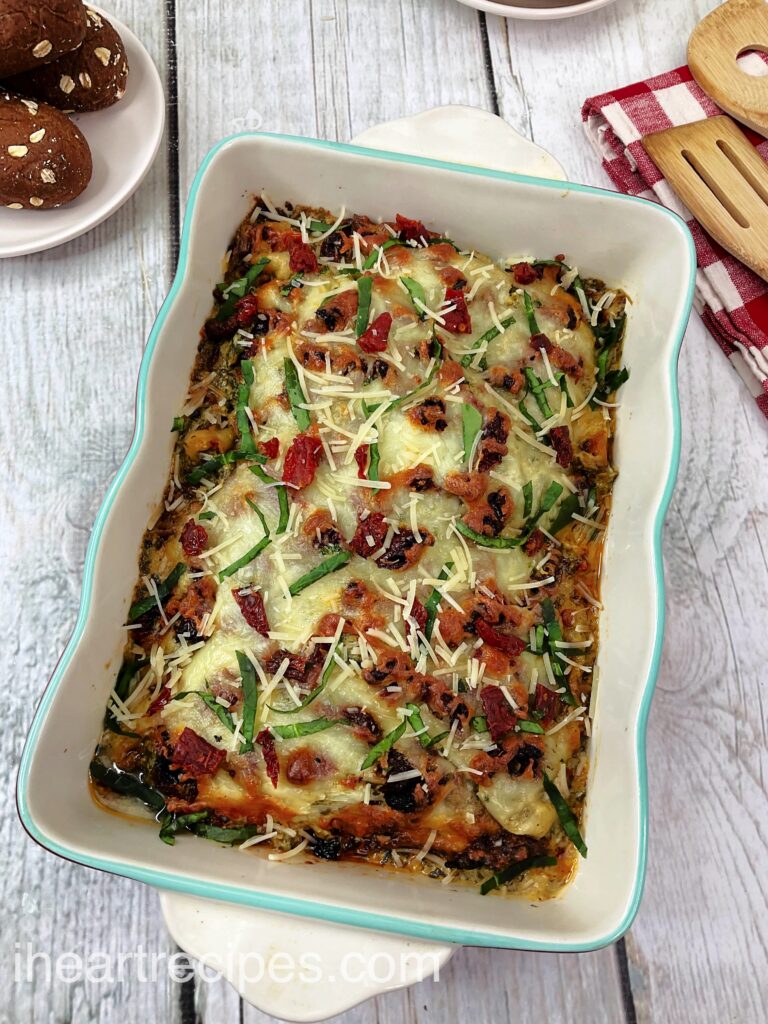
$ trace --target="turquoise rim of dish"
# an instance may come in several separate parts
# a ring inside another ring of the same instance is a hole
[[[696,260],[692,236],[682,219],[666,208],[641,199],[582,184],[545,179],[334,142],[275,133],[245,132],[225,137],[208,152],[194,178],[186,208],[175,277],[152,328],[139,370],[134,435],[128,451],[107,491],[95,520],[85,557],[81,602],[74,630],[39,703],[22,752],[17,785],[17,807],[22,824],[31,837],[43,847],[68,860],[117,875],[129,877],[161,889],[373,930],[408,935],[434,942],[552,952],[585,952],[606,946],[620,938],[630,926],[638,910],[644,886],[648,827],[648,793],[646,755],[646,726],[661,657],[665,616],[665,594],[661,549],[663,524],[674,488],[680,454],[680,411],[676,369],[677,360],[692,306],[695,281]],[[145,426],[147,378],[158,338],[186,274],[192,220],[202,179],[212,161],[227,145],[244,138],[266,138],[296,144],[495,179],[525,183],[560,191],[565,189],[650,206],[674,221],[687,241],[689,264],[687,294],[677,322],[667,370],[672,401],[673,445],[664,488],[654,520],[652,538],[656,591],[656,621],[653,651],[635,727],[635,737],[639,792],[639,854],[632,894],[623,917],[614,930],[587,943],[537,941],[470,929],[438,926],[349,908],[328,906],[314,902],[241,887],[186,878],[162,870],[132,865],[74,850],[47,837],[32,818],[26,799],[30,768],[42,722],[84,631],[92,598],[94,566],[103,530],[114,500],[142,444]]]

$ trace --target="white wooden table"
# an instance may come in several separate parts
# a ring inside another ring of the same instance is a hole
[[[185,1022],[232,1024],[269,1020],[241,1003],[229,985],[142,980],[135,966],[104,982],[47,980],[40,960],[32,983],[25,979],[27,953],[107,955],[113,960],[141,949],[151,958],[174,953],[153,890],[57,860],[28,841],[16,818],[12,795],[19,752],[38,697],[74,624],[85,545],[97,506],[131,436],[135,382],[142,346],[175,269],[180,213],[196,166],[215,139],[246,127],[345,140],[372,124],[435,105],[459,101],[494,110],[561,159],[572,179],[606,185],[600,165],[582,135],[579,112],[584,97],[681,64],[687,35],[714,0],[622,0],[603,12],[564,22],[532,23],[486,18],[450,0],[203,0],[191,3],[114,0],[114,12],[143,39],[165,79],[169,119],[166,145],[140,191],[109,222],[57,250],[0,264],[0,328],[5,386],[0,544],[6,624],[0,654],[3,691],[0,765],[5,793],[0,829],[0,1023]],[[650,726],[651,840],[645,899],[627,939],[606,950],[582,955],[543,955],[469,949],[457,954],[441,981],[377,999],[343,1016],[344,1022],[520,1022],[756,1024],[765,1020],[768,1000],[768,802],[766,798],[765,638],[768,607],[768,427],[694,315],[679,366],[684,432],[681,472],[666,529],[669,631]]]

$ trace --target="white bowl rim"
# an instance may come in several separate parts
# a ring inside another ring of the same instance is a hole
[[[554,20],[568,18],[592,12],[616,2],[614,0],[579,0],[566,6],[550,8],[532,7],[518,7],[492,0],[458,0],[458,2],[484,12],[503,17],[527,20]]]

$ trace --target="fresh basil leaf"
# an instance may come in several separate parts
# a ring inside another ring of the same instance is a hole
[[[553,480],[548,487],[540,501],[538,511],[536,516],[537,520],[543,514],[551,509],[564,490],[563,485]]]
[[[423,744],[426,748],[430,748],[434,746],[441,741],[450,735],[450,730],[442,731],[434,736],[430,737],[428,743]]]
[[[323,717],[310,721],[293,723],[285,725],[270,725],[270,730],[279,736],[284,739],[297,738],[313,734],[331,728],[339,723],[335,720],[331,720],[325,717]]]
[[[437,616],[438,607],[442,597],[439,591],[434,587],[424,605],[427,614],[424,634],[427,639],[431,639],[432,634]],[[438,579],[443,580],[447,580],[454,567],[454,562],[447,562],[439,574]]]
[[[531,868],[553,866],[557,865],[557,858],[549,856],[534,856],[516,862],[485,880],[480,887],[480,893],[484,895],[519,876]]]
[[[580,503],[577,494],[571,493],[563,499],[559,507],[557,515],[549,527],[549,532],[554,535],[571,523],[573,513],[578,513],[580,507]]]
[[[159,837],[162,841],[171,846],[175,844],[175,837],[178,832],[184,830],[188,830],[190,826],[198,823],[206,819],[210,814],[210,810],[205,810],[181,815],[170,814],[165,817],[161,826],[159,833]]]
[[[515,537],[486,535],[479,533],[468,526],[459,519],[455,524],[456,529],[464,536],[474,541],[478,546],[497,549],[511,549],[521,546],[526,538],[523,534]]]
[[[396,400],[389,403],[387,412],[391,411],[407,403],[417,394],[431,384],[442,363],[443,347],[437,338],[433,335],[433,345],[435,348],[435,361],[431,371],[423,381],[418,386]]]
[[[380,245],[374,245],[363,264],[363,270],[371,270],[376,264],[379,257],[379,250],[384,251],[394,246],[404,244],[398,239],[388,239]]]
[[[210,825],[204,822],[193,825],[190,830],[202,838],[228,845],[240,844],[258,833],[260,826],[250,825],[229,828]]]
[[[406,707],[411,713],[408,717],[407,721],[415,732],[419,733],[418,738],[420,743],[424,748],[428,748],[436,742],[436,737],[431,737],[425,728],[418,704],[412,703],[407,703]]]
[[[519,731],[532,734],[544,734],[544,729],[537,722],[521,719],[517,723]]]
[[[187,568],[184,562],[179,562],[165,579],[157,585],[157,595],[161,601],[170,595]],[[157,609],[157,602],[153,594],[136,602],[130,606],[127,617],[130,624],[154,608]]]
[[[521,413],[530,424],[535,432],[537,432],[541,429],[541,425],[525,406],[525,396],[518,402],[518,407]]]
[[[165,798],[160,792],[137,776],[123,771],[113,766],[109,767],[99,760],[94,758],[90,765],[90,775],[94,782],[120,795],[136,798],[156,813],[164,810],[166,806]]]
[[[277,535],[284,533],[287,528],[290,512],[287,490],[284,484],[280,484],[274,488],[277,492],[279,505],[279,517],[276,532]],[[250,471],[256,475],[258,479],[267,484],[272,485],[276,483],[275,479],[268,474],[259,465],[249,466]]]
[[[280,291],[283,296],[289,295],[290,291],[297,287],[302,287],[303,272],[299,271],[291,278],[287,284],[281,287]]]
[[[380,452],[378,442],[371,442],[369,449],[369,463],[367,476],[369,480],[375,481],[379,481],[379,474]]]
[[[249,406],[250,390],[254,380],[254,371],[252,362],[248,359],[243,359],[240,364],[244,380],[239,389],[236,410],[236,420],[240,436],[239,450],[249,457],[257,454],[257,448],[252,433],[252,427],[247,411]]]
[[[247,551],[239,558],[227,566],[218,573],[219,581],[222,581],[235,573],[249,564],[271,544],[271,538],[268,534],[260,540],[257,544]]]
[[[464,456],[464,460],[469,464],[475,440],[482,428],[483,420],[482,415],[475,406],[468,403],[462,403],[462,427]]]
[[[243,297],[251,288],[260,274],[266,269],[270,262],[269,258],[261,258],[258,262],[252,265],[244,276],[233,282],[228,286],[220,287],[225,296],[225,300],[216,314],[217,321],[227,319],[234,311],[237,300]]]
[[[242,735],[244,741],[240,749],[241,753],[252,749],[255,730],[255,724],[258,701],[258,689],[254,665],[245,653],[241,651],[236,651],[236,656],[241,677],[243,694],[242,725]]]
[[[319,684],[308,694],[301,700],[300,704],[287,708],[279,708],[269,705],[270,710],[280,714],[290,714],[307,707],[322,693],[331,677],[336,664],[332,655],[321,677]],[[337,645],[334,651],[337,651],[340,645]]]
[[[311,570],[294,581],[289,587],[290,596],[295,596],[308,587],[330,573],[336,572],[349,562],[352,554],[348,551],[341,551],[326,559]]]
[[[358,339],[367,329],[370,316],[370,312],[373,280],[369,277],[363,276],[358,279],[358,307],[355,324],[355,335]]]
[[[311,423],[309,412],[300,405],[307,404],[307,400],[302,389],[297,370],[291,359],[287,357],[284,360],[284,370],[287,394],[290,402],[292,412],[299,429],[303,432],[309,429]]]
[[[248,505],[257,515],[263,528],[265,536],[270,536],[270,531],[265,517],[262,511],[259,507],[250,497],[246,497],[246,502]]]
[[[525,311],[529,329],[531,335],[541,333],[539,327],[536,316],[533,300],[529,292],[525,290],[523,294]]]
[[[212,694],[204,691],[192,690],[179,692],[172,699],[175,701],[179,701],[191,696],[198,696],[203,702],[216,716],[229,732],[235,733],[235,726],[230,711],[219,703]]]
[[[542,382],[531,367],[524,367],[524,374],[528,387],[529,391],[533,396],[539,408],[546,419],[551,417],[553,413],[545,394],[546,390],[552,384]]]
[[[406,288],[420,320],[424,320],[426,316],[424,309],[426,306],[426,297],[424,289],[419,282],[408,276],[401,276],[400,279]]]
[[[557,787],[547,774],[543,773],[542,780],[545,792],[556,810],[561,826],[582,857],[587,858],[587,847],[580,833],[577,821],[570,808]]]
[[[259,462],[267,461],[259,454],[248,454],[238,449],[221,454],[200,462],[186,477],[186,482],[191,485],[199,483],[203,478],[210,479],[209,474],[218,472],[223,466],[246,459],[253,459]]]
[[[533,498],[533,486],[532,481],[529,481],[523,486],[522,490],[524,501],[523,519],[527,519],[531,515]]]
[[[367,756],[362,763],[360,770],[363,771],[370,767],[400,739],[406,730],[407,723],[404,721],[389,733],[384,736],[376,745],[372,747]]]

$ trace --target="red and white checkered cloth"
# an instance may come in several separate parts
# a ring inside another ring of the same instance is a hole
[[[654,78],[588,99],[584,105],[582,115],[587,135],[603,159],[603,166],[618,190],[624,193],[657,201],[679,214],[687,223],[693,235],[698,263],[695,306],[715,340],[743,379],[764,415],[768,418],[768,284],[728,253],[706,233],[678,198],[646,152],[641,141],[643,135],[723,113],[693,80],[690,70],[685,66]],[[750,72],[766,74],[768,57],[752,53],[740,59]],[[768,141],[745,128],[761,156],[768,161]]]

